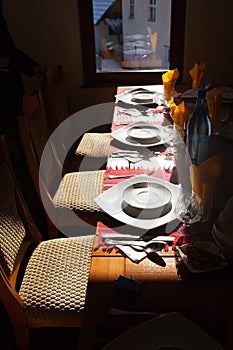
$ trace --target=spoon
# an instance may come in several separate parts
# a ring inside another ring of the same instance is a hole
[[[165,248],[166,244],[166,242],[161,240],[159,240],[156,238],[154,238],[154,239],[148,242],[139,240],[138,241],[132,240],[127,241],[123,241],[111,239],[106,239],[105,242],[109,245],[119,245],[130,246],[134,248],[135,250],[142,251],[147,249],[147,253],[151,253],[154,252],[159,251]]]
[[[130,242],[122,244],[125,245],[127,245],[131,247],[137,251],[143,251],[147,254],[147,258],[160,266],[164,267],[166,266],[166,262],[164,260],[157,252],[165,248],[166,244],[166,242],[162,241],[154,241],[156,242],[151,242],[147,244],[144,242],[134,242],[130,244]],[[121,243],[120,241],[119,246]]]
[[[166,244],[165,242],[161,241],[157,241],[155,242],[151,242],[145,245],[145,247],[142,247],[143,249],[147,254],[154,253],[161,250],[165,248]]]
[[[147,243],[142,241],[120,241],[108,239],[104,240],[107,244],[129,246],[135,250],[138,251],[143,252],[143,251],[147,254],[147,258],[160,266],[165,267],[166,263],[162,257],[158,254],[156,252],[161,250],[165,248],[166,244],[166,242],[157,240],[152,242]]]
[[[166,243],[161,241],[162,242],[156,241],[158,242],[152,242],[148,244],[144,247],[135,246],[131,246],[136,250],[142,251],[146,252],[147,256],[148,259],[160,266],[165,267],[166,265],[166,261],[165,263],[164,259],[156,252],[163,249],[166,245]]]

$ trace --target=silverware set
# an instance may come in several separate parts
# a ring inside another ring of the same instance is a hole
[[[113,158],[117,158],[134,157],[143,157],[143,154],[139,153],[138,151],[128,150],[114,150],[112,153],[111,157]]]
[[[111,179],[125,178],[139,176],[139,174],[126,174],[118,175],[110,174],[109,173],[108,178]],[[144,174],[149,176],[153,174],[154,173],[154,169],[148,172],[145,171]]]
[[[108,245],[113,246],[127,246],[139,252],[145,252],[148,259],[157,264],[163,267],[167,266],[165,260],[156,252],[160,251],[166,247],[167,242],[171,242],[171,237],[164,236],[160,236],[152,239],[151,240],[146,242],[141,239],[127,240],[119,239],[121,240],[106,238],[104,242]],[[163,237],[163,240],[158,239]]]
[[[147,160],[150,161],[152,166],[153,166],[153,158],[155,163],[156,161],[156,158],[159,159],[159,163],[161,167],[163,167],[165,171],[170,171],[174,166],[174,153],[162,154],[159,152],[154,151],[154,152],[146,150],[139,151],[133,150],[114,150],[112,153],[111,158],[114,159],[122,158],[132,163],[138,163],[143,160]],[[158,168],[158,164],[156,162],[157,168]],[[124,177],[126,176],[122,176],[120,177]]]

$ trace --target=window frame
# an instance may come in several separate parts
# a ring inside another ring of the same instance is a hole
[[[167,71],[163,69],[154,71],[141,71],[143,72],[133,70],[130,72],[96,72],[96,65],[95,42],[93,20],[92,0],[78,0],[80,31],[83,68],[83,87],[99,87],[116,86],[139,85],[162,84],[162,74]],[[171,28],[169,57],[170,63],[170,69],[178,68],[180,75],[177,83],[182,84],[184,55],[185,30],[186,12],[186,0],[172,0],[171,9]],[[90,28],[87,30],[87,26]]]
[[[129,19],[133,20],[135,16],[135,0],[130,0],[129,3]]]
[[[149,8],[148,21],[150,22],[154,22],[155,24],[156,20],[156,4],[157,6],[156,0],[153,0],[156,2],[154,3],[153,4],[151,0],[149,0]]]

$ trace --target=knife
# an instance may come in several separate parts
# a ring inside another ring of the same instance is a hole
[[[113,158],[123,158],[127,157],[136,158],[143,158],[143,155],[135,153],[115,153],[110,156]]]
[[[106,244],[127,244],[125,245],[133,244],[136,242],[142,243],[142,244],[146,243],[147,244],[151,242],[161,241],[168,242],[173,242],[175,238],[176,237],[164,236],[158,236],[148,241],[144,241],[141,237],[137,237],[132,235],[122,235],[122,236],[114,234],[114,236],[113,238],[113,234],[104,234],[102,236],[105,241]]]
[[[133,154],[131,153],[135,154],[139,154],[139,152],[135,150],[114,150],[113,149],[112,154],[125,153],[126,153],[129,154],[127,153]]]

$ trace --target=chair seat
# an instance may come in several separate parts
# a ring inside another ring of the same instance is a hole
[[[92,252],[94,236],[89,235],[75,238],[63,238],[50,240],[42,242],[37,246],[30,259],[26,269],[19,293],[24,303],[24,308],[28,322],[31,327],[41,325],[49,325],[58,320],[67,320],[68,324],[77,322],[81,312],[84,308]]]
[[[75,152],[76,156],[77,155],[92,157],[106,158],[108,155],[110,146],[111,134],[109,133],[85,133],[82,138]]]
[[[57,210],[66,208],[76,210],[92,212],[100,212],[100,208],[94,201],[95,197],[102,193],[103,182],[104,178],[105,170],[100,170],[98,171],[89,171],[68,173],[64,175],[60,184],[57,190],[53,199],[55,206]]]

